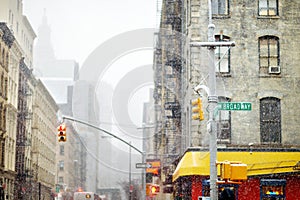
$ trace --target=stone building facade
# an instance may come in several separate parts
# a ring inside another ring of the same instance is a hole
[[[217,93],[219,97],[219,102],[227,101],[234,102],[251,102],[253,111],[248,112],[220,111],[218,118],[219,122],[218,143],[227,146],[252,144],[267,146],[282,146],[299,145],[300,141],[297,132],[299,128],[297,121],[297,113],[291,111],[297,108],[296,99],[298,99],[299,83],[299,71],[297,64],[299,60],[297,47],[299,43],[297,22],[299,15],[295,9],[300,6],[298,2],[277,1],[276,7],[269,7],[263,4],[264,1],[236,3],[229,1],[222,1],[225,3],[218,6],[212,2],[213,10],[212,21],[215,26],[215,41],[235,41],[236,45],[228,50],[227,47],[216,48],[215,53],[217,84]],[[187,13],[185,28],[185,34],[193,41],[207,41],[208,13],[207,15],[208,6],[206,1],[188,1],[191,5],[186,7]],[[187,47],[190,65],[186,65],[186,72],[190,71],[190,79],[195,81],[186,89],[191,90],[198,84],[204,84],[208,82],[207,63],[207,48]],[[193,143],[195,145],[207,145],[205,120],[199,124],[198,130],[191,128],[192,135],[197,135],[200,140]],[[207,94],[203,93],[204,108]],[[186,101],[186,113],[189,107]],[[193,71],[197,71],[194,76]]]
[[[43,84],[40,80],[36,80],[35,85],[35,92],[33,104],[33,123],[32,128],[31,155],[30,166],[33,172],[32,183],[33,181],[33,199],[45,198],[46,199],[51,199],[51,190],[55,189],[56,165],[56,155],[57,137],[57,133],[56,129],[58,125],[56,114],[58,110],[58,106],[49,93]]]
[[[12,32],[17,41],[21,48],[23,58],[24,57],[25,62],[29,68],[33,68],[33,48],[34,40],[36,37],[36,35],[26,16],[23,13],[23,0],[1,0],[0,3],[1,7],[0,8],[0,21],[3,22],[7,23],[7,25]]]
[[[29,165],[30,155],[30,150],[28,147],[31,136],[30,125],[31,127],[32,107],[32,95],[33,87],[32,82],[22,82],[26,79],[30,80],[33,56],[33,42],[36,36],[27,18],[23,13],[23,0],[0,0],[0,22],[5,24],[8,28],[13,36],[14,40],[10,49],[8,58],[9,62],[8,77],[7,85],[8,83],[8,105],[6,113],[7,129],[7,136],[5,140],[5,147],[1,152],[5,160],[5,164],[4,171],[9,175],[1,177],[6,198],[10,199],[19,198],[13,194],[16,193],[15,180],[18,179],[26,182],[25,174],[30,175],[31,172],[24,167]],[[16,163],[17,154],[20,160]],[[29,100],[28,105],[26,102],[27,96]],[[22,134],[22,138],[16,138]]]
[[[62,195],[66,195],[65,192],[75,192],[80,188],[85,190],[85,162],[84,158],[86,157],[86,150],[77,131],[70,122],[64,122],[67,128],[66,132],[67,136],[67,142],[57,142],[56,153],[57,166],[56,179],[57,186],[62,194]]]
[[[9,52],[9,58],[8,81],[8,97],[7,102],[8,102],[6,115],[7,127],[7,137],[5,140],[5,150],[4,154],[5,160],[5,171],[7,172],[8,176],[4,178],[3,182],[5,185],[5,194],[10,200],[13,196],[14,189],[15,171],[15,167],[16,145],[16,139],[17,119],[18,115],[17,110],[18,103],[19,67],[20,61],[22,57],[21,49],[18,43],[14,40]]]
[[[0,124],[1,128],[0,143],[0,199],[5,196],[6,199],[52,199],[56,189],[55,185],[58,181],[58,169],[56,153],[59,153],[56,132],[58,124],[56,113],[59,109],[59,107],[48,91],[41,79],[37,79],[33,73],[33,43],[36,36],[27,18],[23,13],[23,0],[0,0],[0,94]],[[83,162],[81,158],[86,156],[81,151],[86,152],[76,136],[76,132],[73,128],[69,123],[70,131],[69,143],[66,143],[68,153],[64,158],[66,163],[65,176],[67,187],[75,189],[77,185],[85,185],[85,177],[81,178],[85,173],[85,170],[81,167]],[[71,65],[78,70],[78,64],[73,61],[64,61],[60,63],[59,67],[68,67]],[[38,67],[52,69],[51,64]],[[78,75],[74,69],[74,78]],[[63,191],[67,188],[63,186]],[[70,74],[73,72],[66,72]]]
[[[296,11],[300,7],[300,2],[273,0],[274,4],[268,4],[264,0],[254,1],[231,1],[227,0],[217,1],[212,0],[212,22],[215,26],[215,41],[235,41],[235,47],[215,47],[216,83],[218,102],[249,102],[252,106],[251,111],[235,111],[221,110],[215,115],[217,123],[217,142],[219,148],[249,148],[249,144],[258,148],[299,148],[300,144],[298,116],[299,118],[297,99],[299,99],[299,78],[300,71],[298,66],[299,60],[299,24],[300,14]],[[176,31],[183,35],[181,41],[180,57],[182,68],[180,72],[181,81],[175,79],[173,83],[160,81],[168,79],[168,75],[163,73],[168,67],[164,62],[167,56],[158,51],[161,47],[157,45],[154,57],[158,54],[161,59],[156,59],[154,65],[155,75],[162,73],[163,77],[156,76],[155,81],[159,83],[155,85],[154,97],[157,102],[164,101],[166,92],[160,92],[170,84],[180,84],[180,91],[172,90],[172,92],[179,92],[181,112],[180,121],[181,128],[179,132],[168,132],[167,137],[171,138],[176,136],[178,144],[177,152],[178,156],[182,155],[186,148],[195,146],[208,147],[209,143],[209,135],[207,131],[208,114],[207,110],[208,102],[208,94],[201,90],[201,98],[203,103],[204,121],[193,120],[191,100],[200,96],[194,92],[194,88],[198,85],[208,86],[209,77],[208,72],[208,51],[206,47],[191,47],[190,42],[208,42],[208,29],[209,15],[208,1],[198,0],[167,1],[163,1],[161,24],[161,30],[165,29],[167,23],[165,19],[169,16],[180,21],[181,29]],[[167,109],[160,104],[156,114],[156,123],[160,124],[156,132],[163,135],[162,128],[168,126],[168,122],[159,119],[166,119],[164,114]],[[168,145],[174,145],[166,140],[159,148],[158,156],[168,152]],[[166,44],[169,38],[164,35],[160,35],[158,44]],[[170,25],[166,28],[171,32],[177,30]],[[162,181],[167,181],[165,174],[161,176]],[[173,164],[177,164],[178,160],[173,159]],[[175,12],[178,4],[181,8]],[[168,167],[171,174],[173,167]],[[170,163],[161,162],[163,166]],[[153,140],[154,144],[159,140]],[[172,76],[177,74],[173,71]],[[177,40],[171,43],[176,44]]]
[[[13,35],[5,23],[0,23],[0,67],[0,97],[1,95],[0,102],[0,124],[1,130],[0,145],[1,152],[6,152],[6,146],[5,144],[7,140],[11,140],[8,137],[9,126],[9,122],[7,116],[7,114],[10,110],[9,102],[8,98],[9,94],[8,93],[9,89],[8,82],[9,84],[8,77],[8,73],[10,66],[10,52],[15,39]],[[0,160],[1,165],[0,166],[1,176],[4,177],[0,182],[1,185],[0,190],[0,195],[2,199],[5,196],[4,189],[6,186],[6,181],[9,180],[8,182],[12,183],[14,175],[12,168],[9,171],[6,164],[6,159],[5,153],[1,153]],[[16,112],[13,113],[16,114]],[[13,116],[16,117],[16,115]]]

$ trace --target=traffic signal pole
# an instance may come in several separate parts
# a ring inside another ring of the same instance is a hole
[[[208,42],[195,42],[191,43],[191,47],[208,47],[208,62],[209,74],[208,89],[204,86],[197,86],[198,89],[195,88],[196,92],[202,88],[207,90],[208,96],[208,100],[209,108],[208,106],[209,113],[209,117],[207,126],[208,132],[210,135],[209,149],[210,153],[210,200],[218,200],[217,175],[217,125],[216,120],[214,114],[218,106],[218,97],[216,93],[216,85],[215,50],[216,46],[235,46],[235,42],[215,42],[215,38],[214,34],[215,26],[212,22],[212,13],[211,0],[208,0],[209,17],[208,30]]]
[[[131,148],[135,150],[139,153],[141,154],[142,158],[142,163],[145,163],[145,154],[144,152],[140,150],[136,147],[131,144],[131,142],[128,142],[110,132],[103,129],[87,122],[73,118],[74,117],[64,116],[60,116],[62,120],[68,120],[76,122],[93,128],[101,131],[115,138],[124,143],[130,147],[130,155],[131,153]],[[142,192],[142,196],[145,197],[145,173],[143,173],[142,188],[143,188]],[[143,199],[145,199],[144,197]],[[131,158],[130,159],[131,161]]]

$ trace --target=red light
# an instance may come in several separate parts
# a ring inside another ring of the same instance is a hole
[[[58,126],[58,131],[66,131],[66,127],[65,124],[60,124],[62,125]]]
[[[57,127],[58,131],[58,135],[57,133],[58,137],[58,141],[61,142],[66,142],[66,125],[64,124],[62,124]]]

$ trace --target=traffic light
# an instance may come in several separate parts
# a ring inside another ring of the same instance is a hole
[[[148,183],[146,183],[146,196],[151,196],[149,197],[157,195],[160,191],[160,186],[156,184]]]
[[[65,124],[60,124],[62,125],[58,126],[58,141],[61,142],[66,142],[67,139],[66,134],[66,128]]]
[[[247,180],[247,165],[242,163],[225,161],[220,163],[220,174],[222,179],[225,180],[236,181]]]
[[[238,163],[235,163],[231,164],[231,173],[230,180],[234,181],[237,180],[235,181],[242,180],[247,180],[247,166],[246,164]]]
[[[197,98],[197,99],[192,100],[192,114],[193,112],[192,117],[192,119],[195,120],[200,120],[200,121],[204,120],[204,116],[203,111],[202,102],[201,98]]]

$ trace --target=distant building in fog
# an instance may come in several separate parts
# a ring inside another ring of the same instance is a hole
[[[42,23],[38,30],[38,36],[36,44],[34,47],[34,74],[39,78],[40,78],[50,92],[53,97],[58,104],[63,104],[67,103],[68,97],[68,86],[72,86],[78,78],[78,74],[79,66],[77,62],[73,60],[68,60],[56,59],[54,51],[51,42],[51,30],[48,24],[46,16],[44,14],[43,18]]]
[[[45,14],[43,17],[42,23],[38,30],[38,36],[36,44],[34,48],[34,69],[33,73],[41,80],[51,95],[54,99],[63,115],[71,116],[73,115],[72,108],[73,84],[77,80],[79,67],[77,62],[73,60],[66,60],[56,59],[54,51],[51,42],[51,30],[48,24]],[[57,187],[63,190],[76,191],[79,187],[84,188],[86,183],[85,182],[86,150],[76,129],[71,122],[65,121],[67,128],[67,142],[59,142],[56,149],[57,161],[56,181]]]

